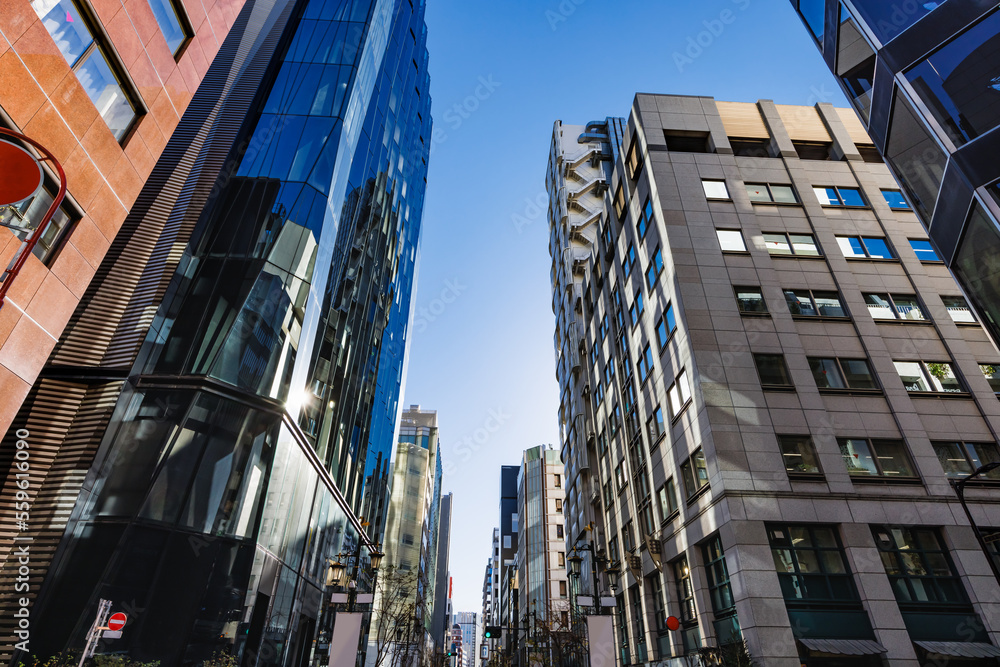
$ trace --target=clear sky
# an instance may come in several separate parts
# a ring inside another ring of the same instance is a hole
[[[554,120],[578,125],[610,116],[627,116],[636,92],[704,95],[735,102],[768,99],[787,104],[813,104],[820,101],[847,104],[788,0],[426,0],[435,131],[430,161],[414,322],[404,403],[438,411],[445,469],[444,492],[455,492],[450,559],[456,611],[480,611],[484,570],[490,554],[492,528],[498,523],[499,466],[519,463],[523,449],[548,442],[558,449],[558,388],[555,375],[544,174]]]

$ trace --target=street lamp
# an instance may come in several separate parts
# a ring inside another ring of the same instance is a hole
[[[982,535],[978,526],[975,522],[965,500],[964,493],[966,484],[978,476],[986,474],[1000,467],[1000,461],[995,461],[981,466],[972,473],[961,479],[953,479],[951,482],[956,491],[960,502],[989,565],[998,583],[1000,583],[1000,568],[990,553],[989,548]]]

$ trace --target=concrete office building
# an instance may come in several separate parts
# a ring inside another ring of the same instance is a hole
[[[553,282],[568,508],[590,503],[597,525],[568,532],[568,547],[592,541],[622,572],[614,591],[602,577],[599,592],[616,596],[615,631],[621,665],[676,661],[674,657],[745,637],[752,655],[769,667],[852,665],[992,665],[1000,654],[1000,589],[949,482],[1000,458],[996,442],[1000,419],[996,373],[1000,357],[980,323],[968,321],[959,286],[927,243],[926,233],[852,111],[824,104],[808,107],[714,101],[710,98],[639,94],[635,97],[613,171],[602,184],[573,173],[591,166],[610,141],[605,123],[554,127],[548,174]],[[988,532],[1000,529],[1000,492],[995,471],[966,491],[972,516]],[[580,189],[604,190],[600,210],[573,206]],[[665,629],[669,614],[681,619],[678,633]]]
[[[244,5],[244,0],[165,0],[92,3],[88,0],[18,0],[5,4],[0,14],[0,128],[19,132],[45,146],[64,167],[68,189],[66,197],[19,274],[4,279],[0,292],[6,291],[0,309],[0,431],[6,432],[132,207]],[[0,273],[6,270],[26,239],[36,230],[58,188],[58,174],[46,161],[44,188],[24,201],[0,210]]]
[[[499,585],[498,563],[499,555],[499,529],[494,527],[492,542],[491,556],[489,558],[485,569],[483,585],[482,606],[482,626],[495,625],[498,614],[496,606],[499,593],[498,589]],[[481,636],[480,643],[481,647],[476,659],[481,664],[485,664],[497,643],[495,640]]]
[[[341,556],[361,593],[372,586],[368,555],[380,548],[362,520],[384,505],[364,490],[366,480],[381,479],[394,446],[424,192],[430,119],[424,3],[398,0],[248,0],[235,15],[224,5],[212,11],[233,26],[171,135],[106,254],[3,440],[0,451],[13,453],[17,433],[30,432],[32,518],[25,533],[32,539],[31,653],[43,658],[63,650],[80,650],[102,597],[135,610],[120,639],[100,649],[164,667],[199,663],[222,650],[244,665],[306,665],[324,659],[321,648],[333,627],[326,563]],[[9,539],[4,541],[0,604],[3,651],[13,646],[14,580]],[[14,508],[14,475],[7,475],[0,499]],[[169,113],[170,82],[158,103]]]
[[[439,540],[441,469],[437,411],[421,409],[419,405],[412,405],[402,413],[399,439],[393,464],[394,471],[387,523],[385,547],[385,561],[402,573],[413,572],[416,576],[413,594],[415,617],[419,619],[426,635],[435,646],[442,641],[444,630],[435,626],[438,611],[446,612],[447,586],[447,573],[443,575],[445,589],[442,603],[445,609],[437,609],[437,564]],[[451,494],[446,497],[447,519],[450,526]],[[437,628],[441,634],[433,634]]]
[[[995,2],[891,2],[884,0],[792,0],[821,53],[867,130],[875,147],[885,158],[918,218],[926,227],[935,250],[950,267],[996,342],[1000,343],[1000,184],[1000,131],[1000,91],[995,72],[1000,53],[1000,10]]]
[[[524,452],[518,482],[518,514],[519,518],[517,607],[520,613],[518,625],[529,626],[536,620],[553,629],[568,629],[570,625],[570,600],[565,555],[566,547],[564,519],[564,468],[558,451],[539,445]]]

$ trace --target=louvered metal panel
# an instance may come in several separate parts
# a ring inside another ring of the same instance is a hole
[[[782,105],[776,105],[779,116],[789,137],[794,141],[831,142],[831,138],[818,112],[814,107]]]
[[[739,102],[721,102],[716,102],[716,106],[721,117],[723,125],[729,137],[738,138],[769,138],[769,133],[756,104]]]

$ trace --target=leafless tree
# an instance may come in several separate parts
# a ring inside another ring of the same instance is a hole
[[[412,667],[416,631],[414,618],[416,609],[416,574],[389,566],[380,571],[376,585],[373,616],[369,638],[368,667]]]

